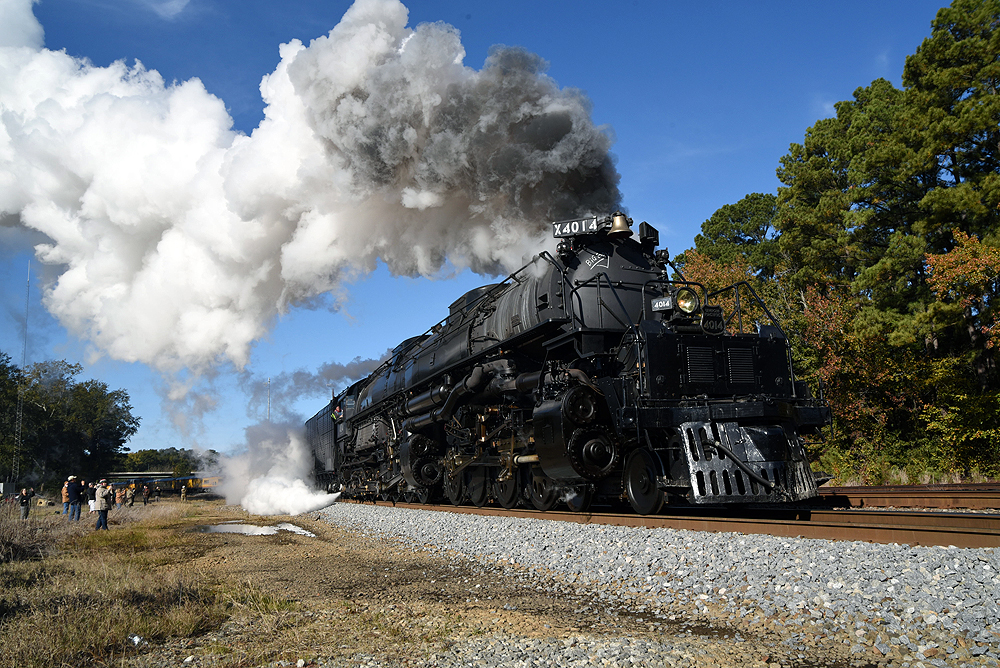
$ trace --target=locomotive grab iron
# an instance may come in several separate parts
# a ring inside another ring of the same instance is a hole
[[[560,239],[555,257],[546,251],[502,282],[471,290],[451,305],[448,316],[425,333],[402,342],[379,368],[341,393],[306,423],[307,440],[315,456],[317,483],[350,498],[392,498],[424,503],[446,496],[452,503],[483,505],[491,500],[508,509],[524,502],[544,511],[563,501],[571,510],[586,510],[593,500],[629,502],[640,515],[658,512],[666,500],[698,504],[798,501],[818,494],[802,439],[830,422],[830,409],[794,376],[787,337],[748,283],[742,282],[709,295],[701,284],[670,278],[668,252],[656,249],[659,232],[643,222],[636,238],[626,215],[553,222],[553,235]],[[712,299],[733,305],[728,314]],[[744,331],[744,321],[754,320],[753,331]]]

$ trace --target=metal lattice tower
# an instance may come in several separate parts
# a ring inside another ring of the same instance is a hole
[[[22,439],[23,398],[26,373],[25,369],[28,331],[28,314],[30,291],[30,261],[29,259],[26,289],[24,334],[20,372],[18,387],[14,449],[12,459],[11,482],[16,486],[19,480],[20,454]]]

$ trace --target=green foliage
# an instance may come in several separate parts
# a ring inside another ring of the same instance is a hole
[[[715,262],[724,265],[745,265],[752,276],[771,277],[778,262],[777,243],[774,239],[774,220],[777,210],[777,198],[772,194],[751,193],[733,205],[725,205],[713,214],[702,226],[703,233],[695,236],[695,248],[697,252]],[[684,266],[690,261],[689,254],[684,253],[674,260],[677,265]]]
[[[218,453],[212,449],[199,454],[192,450],[171,447],[159,450],[140,450],[130,453],[125,457],[123,466],[125,470],[133,472],[161,471],[170,471],[176,477],[183,477],[200,470],[211,470],[218,466]]]
[[[21,373],[19,368],[12,364],[11,358],[0,350],[0,466],[6,467],[0,470],[0,477],[4,478],[10,472],[15,449],[16,427],[16,414],[18,385],[21,380]]]
[[[39,487],[47,483],[58,483],[71,473],[86,479],[92,479],[113,470],[121,459],[125,443],[138,429],[140,419],[132,415],[128,394],[123,390],[110,390],[106,384],[97,380],[76,381],[82,367],[62,361],[52,361],[35,364],[23,372],[10,364],[10,357],[0,352],[0,412],[5,428],[1,435],[0,464],[7,471],[11,471],[15,446],[15,430],[18,384],[22,383],[22,422],[20,456],[21,478]]]
[[[927,381],[937,390],[933,401],[926,404],[920,412],[920,418],[932,443],[926,455],[934,470],[959,473],[968,476],[976,472],[990,476],[1000,476],[1000,391],[981,389],[976,377],[969,369],[970,365],[957,358],[935,360],[930,366]]]
[[[934,18],[931,35],[906,62],[901,91],[882,78],[856,90],[852,99],[835,104],[837,116],[817,121],[780,161],[778,197],[755,194],[722,208],[703,224],[695,249],[682,254],[686,271],[710,281],[743,271],[769,300],[792,337],[799,373],[815,383],[822,381],[836,418],[825,445],[812,447],[815,460],[841,478],[879,482],[903,470],[911,479],[948,474],[1000,474],[1000,384],[996,364],[997,299],[1000,288],[1000,50],[1000,0],[956,0]]]

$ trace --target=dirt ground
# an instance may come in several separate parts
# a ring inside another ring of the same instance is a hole
[[[661,640],[676,636],[688,644],[703,642],[714,660],[703,665],[766,665],[783,657],[773,656],[773,639],[747,637],[747,629],[732,629],[681,618],[655,618],[649,613],[630,612],[599,599],[594,592],[554,593],[543,577],[506,575],[492,568],[408,548],[401,543],[364,538],[319,520],[316,514],[291,518],[250,518],[240,508],[199,503],[200,509],[178,530],[192,533],[193,540],[185,547],[184,566],[199,581],[216,583],[221,591],[232,592],[235,615],[217,631],[157,647],[146,647],[127,663],[134,666],[252,666],[281,661],[311,665],[337,657],[369,656],[389,665],[415,664],[465,638],[501,632],[522,637],[568,638],[574,636],[656,637]],[[197,527],[236,521],[265,526],[287,521],[316,535],[312,537],[284,531],[272,536],[200,532]],[[727,639],[738,630],[745,637],[737,656]]]

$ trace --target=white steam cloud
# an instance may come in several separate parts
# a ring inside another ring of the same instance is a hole
[[[261,81],[265,118],[249,137],[234,131],[224,104],[195,79],[167,86],[156,71],[118,61],[105,68],[42,47],[43,30],[31,13],[31,0],[0,0],[0,224],[42,233],[47,240],[34,248],[39,260],[58,268],[58,277],[44,290],[44,303],[66,328],[112,358],[145,362],[170,373],[186,368],[198,374],[223,361],[244,367],[252,345],[284,310],[338,289],[341,281],[373,269],[380,258],[397,274],[434,275],[446,262],[489,274],[518,267],[525,253],[537,251],[546,221],[614,209],[620,201],[608,134],[591,121],[589,101],[578,91],[560,88],[544,74],[545,62],[521,49],[495,48],[481,71],[466,67],[458,30],[443,23],[407,27],[408,10],[396,0],[357,0],[333,31],[306,46],[296,40],[281,46],[278,68]],[[181,1],[153,3],[169,10],[185,5]]]
[[[237,503],[253,515],[295,515],[323,508],[335,502],[338,496],[315,490],[310,485],[309,478],[313,465],[313,457],[302,436],[302,427],[289,424],[268,423],[256,425],[247,430],[247,452],[237,457],[221,457],[222,477],[219,489],[229,503]]]

